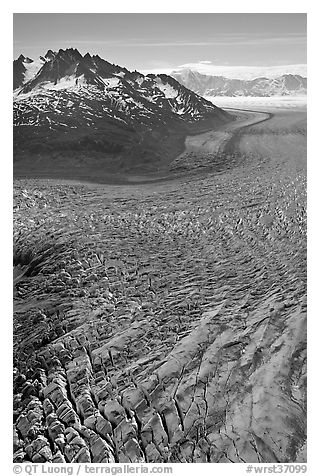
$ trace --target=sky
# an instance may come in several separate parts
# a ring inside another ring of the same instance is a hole
[[[143,72],[169,72],[185,66],[209,74],[237,71],[247,70],[252,71],[271,67],[277,70],[284,65],[294,65],[298,68],[306,64],[306,31],[307,15],[300,13],[189,13],[122,13],[92,13],[14,13],[13,18],[13,55],[16,59],[21,53],[33,59],[45,54],[48,49],[57,50],[71,47],[76,48],[82,53],[98,54],[103,58],[113,63]]]

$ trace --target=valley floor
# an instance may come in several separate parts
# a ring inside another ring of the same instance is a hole
[[[174,180],[136,185],[105,185],[39,180],[15,180],[14,255],[16,289],[14,303],[14,461],[93,462],[306,462],[306,112],[301,108],[269,110],[263,122],[245,126],[226,138],[215,134],[187,139],[185,152],[172,166],[172,170],[185,173]]]

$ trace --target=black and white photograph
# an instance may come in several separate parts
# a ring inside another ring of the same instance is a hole
[[[12,346],[13,449],[10,457],[15,473],[42,474],[49,472],[79,474],[106,468],[157,468],[153,472],[174,474],[177,463],[206,463],[203,472],[213,463],[242,464],[237,475],[264,471],[307,473],[307,13],[259,13],[161,12],[111,13],[95,12],[13,13],[13,303]]]

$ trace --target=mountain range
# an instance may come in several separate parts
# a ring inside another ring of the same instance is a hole
[[[18,174],[38,172],[44,175],[54,172],[71,176],[77,170],[87,174],[91,166],[98,173],[140,168],[155,169],[182,151],[186,134],[202,132],[232,120],[232,116],[190,90],[168,75],[142,74],[110,63],[97,55],[82,54],[76,49],[70,48],[56,52],[50,50],[36,61],[21,55],[13,63],[14,115],[14,169]]]
[[[258,97],[281,96],[294,96],[307,95],[307,78],[301,76],[297,74],[286,74],[276,77],[259,77],[251,80],[228,78],[221,76],[216,76],[206,75],[190,69],[184,69],[171,72],[171,76],[181,83],[184,86],[202,96],[254,96]]]

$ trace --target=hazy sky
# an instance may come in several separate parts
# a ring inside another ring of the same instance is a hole
[[[34,59],[46,53],[48,49],[57,50],[61,48],[73,47],[84,53],[98,54],[109,61],[131,69],[143,70],[158,69],[173,69],[184,64],[207,64],[237,66],[274,66],[306,63],[306,14],[277,13],[273,14],[221,14],[215,13],[201,14],[174,14],[156,13],[114,14],[34,13],[22,14],[16,13],[14,17],[14,59],[21,53]]]

